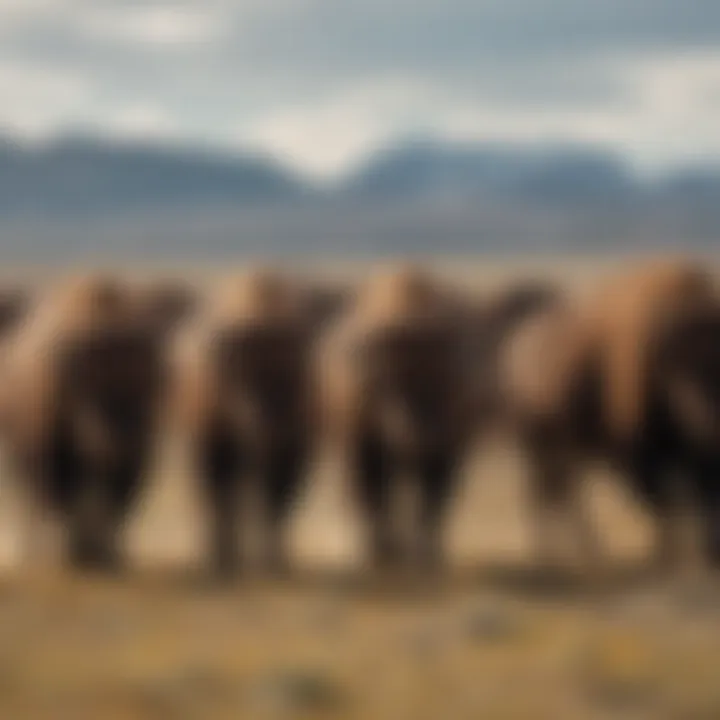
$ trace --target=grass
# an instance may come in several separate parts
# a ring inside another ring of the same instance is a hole
[[[454,566],[444,579],[415,583],[365,576],[356,565],[361,556],[360,536],[336,472],[322,467],[294,522],[291,537],[296,557],[295,577],[274,581],[251,575],[224,589],[207,583],[198,561],[200,523],[187,480],[179,468],[166,467],[149,494],[128,537],[133,563],[125,578],[85,578],[54,571],[33,574],[9,569],[0,591],[0,716],[17,718],[278,718],[458,718],[711,717],[720,707],[717,672],[720,661],[717,622],[720,617],[712,603],[682,602],[674,587],[646,584],[639,569],[649,534],[644,518],[604,477],[596,489],[597,518],[616,567],[617,582],[608,596],[594,597],[572,583],[541,583],[531,571],[521,509],[521,465],[509,448],[495,448],[469,464],[462,494],[454,507],[447,538]]]

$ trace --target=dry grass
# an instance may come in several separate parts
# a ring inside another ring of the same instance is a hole
[[[510,447],[498,445],[480,452],[469,465],[448,526],[447,543],[454,565],[446,578],[421,583],[368,577],[359,570],[362,548],[360,529],[337,470],[323,462],[294,519],[291,536],[297,574],[281,583],[249,577],[228,588],[208,585],[197,563],[202,547],[201,522],[181,457],[169,446],[130,533],[131,568],[125,578],[100,580],[49,572],[34,575],[10,569],[0,589],[0,718],[92,719],[363,718],[402,720],[493,718],[662,718],[684,720],[720,718],[718,588],[656,584],[642,576],[650,529],[640,510],[600,471],[592,488],[596,521],[615,568],[612,586],[601,598],[570,582],[542,582],[529,570],[530,550],[522,499],[522,463]],[[15,512],[6,501],[0,519],[5,549],[10,553]]]
[[[447,533],[454,568],[438,581],[369,578],[360,571],[361,544],[357,524],[331,466],[323,469],[298,512],[292,534],[296,563],[295,577],[274,582],[250,575],[231,587],[213,587],[195,563],[201,546],[200,523],[185,475],[168,467],[153,488],[129,536],[133,565],[125,578],[103,580],[69,576],[57,571],[34,575],[10,571],[0,592],[0,716],[16,718],[235,718],[239,717],[428,718],[715,718],[720,711],[717,672],[720,653],[716,588],[703,597],[690,595],[687,588],[654,586],[642,579],[642,559],[649,533],[644,517],[602,477],[596,487],[597,520],[616,567],[614,586],[600,599],[571,582],[543,583],[531,573],[521,500],[521,467],[509,448],[494,448],[470,466]]]

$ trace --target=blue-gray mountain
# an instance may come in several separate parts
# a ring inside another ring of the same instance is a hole
[[[69,138],[33,150],[8,142],[0,146],[0,249],[8,258],[71,262],[91,251],[98,256],[220,259],[240,254],[265,255],[347,254],[361,256],[402,253],[532,252],[676,247],[712,249],[720,242],[720,166],[700,165],[673,172],[651,182],[640,179],[623,159],[599,148],[569,145],[540,147],[494,144],[465,145],[419,140],[391,146],[330,187],[319,187],[269,157],[205,152],[199,149]]]
[[[262,200],[285,201],[301,197],[306,191],[304,183],[290,172],[268,158],[246,156],[237,158],[193,149],[161,147],[144,144],[114,143],[82,138],[70,138],[36,148],[21,147],[8,141],[0,146],[0,207],[4,213],[32,215],[65,212],[88,214],[127,209],[158,209],[178,204],[192,204],[257,201]]]
[[[509,196],[541,201],[564,200],[570,201],[585,200],[602,201],[626,197],[630,193],[645,191],[625,163],[611,153],[593,148],[566,146],[529,147],[506,145],[452,145],[429,141],[415,141],[386,150],[371,159],[345,182],[345,192],[369,198],[397,199],[401,197],[476,197],[480,195]]]

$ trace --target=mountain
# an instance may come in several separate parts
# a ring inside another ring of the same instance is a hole
[[[0,211],[5,215],[44,215],[63,212],[84,214],[135,209],[161,209],[169,206],[200,205],[211,203],[285,202],[304,197],[308,191],[304,183],[288,171],[267,158],[246,156],[234,157],[195,150],[161,147],[139,143],[123,143],[84,138],[65,138],[41,147],[30,148],[7,142],[0,144]]]
[[[396,143],[373,155],[330,187],[322,190],[267,156],[203,151],[199,149],[71,136],[35,148],[0,140],[0,210],[1,214],[50,215],[60,212],[86,214],[138,210],[161,213],[170,208],[271,204],[341,202],[398,204],[408,202],[493,200],[498,198],[537,205],[580,205],[633,204],[655,196],[672,201],[717,200],[720,183],[720,167],[691,167],[672,173],[655,184],[642,181],[621,158],[601,148],[570,144],[541,146],[493,143],[464,144],[432,139],[417,139]]]
[[[663,178],[655,186],[656,192],[668,198],[682,198],[700,203],[708,202],[716,205],[720,200],[720,166],[704,166],[706,167],[686,168],[680,169]]]
[[[416,141],[392,146],[372,157],[345,180],[343,190],[347,196],[359,196],[369,200],[392,200],[422,198],[497,196],[516,197],[529,201],[549,202],[558,201],[601,201],[620,198],[637,190],[637,181],[626,165],[618,158],[603,150],[578,146],[537,147],[517,145],[489,144],[465,145],[428,140]]]
[[[698,166],[679,169],[651,181],[638,176],[624,160],[600,148],[578,145],[534,146],[492,143],[464,144],[424,138],[393,144],[329,186],[319,187],[267,157],[68,136],[34,149],[0,139],[0,256],[6,266],[29,260],[42,264],[83,262],[87,257],[141,260],[223,262],[242,256],[306,256],[374,257],[398,254],[553,253],[659,249],[715,249],[720,243],[720,167]]]

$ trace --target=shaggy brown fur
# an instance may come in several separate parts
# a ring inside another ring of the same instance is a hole
[[[559,306],[566,299],[558,286],[552,283],[534,279],[515,282],[509,287],[481,302],[475,314],[477,333],[476,347],[477,357],[477,377],[482,389],[480,410],[482,418],[502,426],[506,420],[504,415],[507,408],[500,386],[500,373],[502,369],[502,356],[508,340],[520,326],[527,324],[531,319]]]
[[[78,565],[116,565],[119,561],[115,537],[137,495],[155,432],[155,412],[159,405],[162,376],[162,349],[154,333],[149,332],[145,317],[139,318],[133,295],[125,285],[111,276],[91,275],[72,279],[51,290],[7,345],[2,401],[5,438],[21,482],[33,503],[56,515],[68,534],[70,561]]]
[[[328,288],[318,292],[273,271],[255,270],[229,280],[211,301],[205,313],[197,318],[178,343],[178,391],[180,427],[189,437],[193,462],[209,512],[211,555],[217,572],[226,576],[238,567],[237,517],[243,487],[250,482],[266,508],[269,527],[268,560],[275,571],[287,566],[283,535],[285,522],[306,474],[317,432],[317,397],[311,360],[315,339],[328,314],[337,312],[341,303],[331,300]]]
[[[720,307],[711,278],[693,264],[672,259],[647,263],[607,282],[599,291],[577,307],[569,303],[552,307],[522,325],[505,346],[502,363],[504,395],[530,456],[534,474],[534,505],[542,514],[555,504],[576,502],[576,519],[587,558],[598,560],[593,532],[581,515],[578,484],[570,478],[580,459],[594,457],[608,461],[628,478],[630,484],[660,520],[661,540],[659,551],[664,563],[675,554],[673,515],[676,503],[670,473],[678,469],[685,476],[685,486],[702,499],[701,514],[717,514],[714,486],[708,480],[709,467],[717,465],[717,437],[706,418],[719,416],[720,396],[717,391],[720,363]],[[547,554],[547,532],[540,517],[538,544],[542,553]],[[698,422],[706,431],[704,443],[699,440]],[[716,533],[708,520],[708,538]]]
[[[456,483],[457,471],[475,429],[477,391],[472,363],[472,329],[467,307],[461,299],[421,269],[410,266],[390,268],[371,277],[359,293],[351,311],[327,337],[321,355],[327,428],[335,435],[371,531],[373,562],[384,564],[399,558],[399,545],[393,524],[392,497],[400,473],[411,473],[421,498],[421,527],[416,538],[421,546],[421,557],[428,567],[436,567],[440,559],[440,531],[445,509]]]

